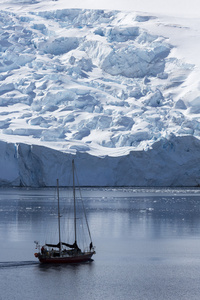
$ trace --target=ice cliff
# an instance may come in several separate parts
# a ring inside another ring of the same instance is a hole
[[[98,10],[66,9],[57,8],[55,4],[47,8],[42,6],[41,2],[30,1],[20,9],[18,4],[5,5],[0,12],[0,167],[0,185],[35,186],[53,186],[59,177],[62,185],[66,185],[72,156],[76,161],[80,175],[80,184],[89,186],[195,186],[200,184],[200,172],[198,167],[200,126],[199,67],[194,58],[184,56],[181,50],[184,43],[180,45],[174,43],[174,35],[186,34],[189,39],[193,34],[195,28],[184,25],[190,21],[179,20],[180,24],[174,24],[171,19],[164,19],[143,13]]]
[[[0,149],[1,153],[0,162],[0,186],[30,186],[34,187],[45,186],[54,186],[58,177],[61,186],[72,185],[71,176],[71,163],[74,158],[78,167],[78,181],[81,186],[178,186],[200,186],[200,169],[198,164],[200,157],[200,141],[195,138],[190,136],[184,137],[179,137],[171,136],[171,139],[164,139],[157,142],[151,148],[146,151],[132,151],[126,155],[118,157],[104,156],[106,157],[99,157],[84,153],[77,152],[76,155],[66,153],[41,146],[36,145],[18,144],[0,142]]]

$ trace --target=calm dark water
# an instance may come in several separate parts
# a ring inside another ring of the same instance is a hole
[[[58,299],[96,299],[116,299],[155,300],[200,299],[200,289],[199,285],[200,271],[200,189],[84,189],[82,193],[94,242],[97,252],[92,263],[73,265],[43,266],[34,257],[35,248],[34,240],[45,241],[47,231],[56,226],[56,212],[55,193],[54,189],[0,189],[0,282],[1,298],[6,300],[37,299],[51,300]]]

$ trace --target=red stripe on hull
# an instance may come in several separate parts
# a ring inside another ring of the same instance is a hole
[[[77,263],[89,261],[94,253],[89,253],[91,254],[86,254],[78,256],[70,257],[46,257],[48,258],[42,257],[38,257],[40,262],[43,263],[73,263]]]

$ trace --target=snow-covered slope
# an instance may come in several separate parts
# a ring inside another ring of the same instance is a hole
[[[64,175],[72,156],[76,155],[83,176],[81,185],[196,185],[200,184],[199,171],[197,165],[200,129],[200,99],[199,95],[200,83],[200,60],[199,56],[200,44],[199,20],[150,15],[145,13],[61,8],[57,2],[26,2],[26,4],[3,3],[0,13],[0,126],[1,156],[0,183],[16,185],[54,185],[56,177]],[[167,144],[173,144],[172,149]]]

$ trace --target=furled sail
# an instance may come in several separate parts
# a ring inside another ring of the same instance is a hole
[[[74,244],[70,244],[62,242],[61,245],[67,246],[69,248],[80,250],[75,240]],[[46,244],[47,247],[60,248],[60,243],[56,244]]]

